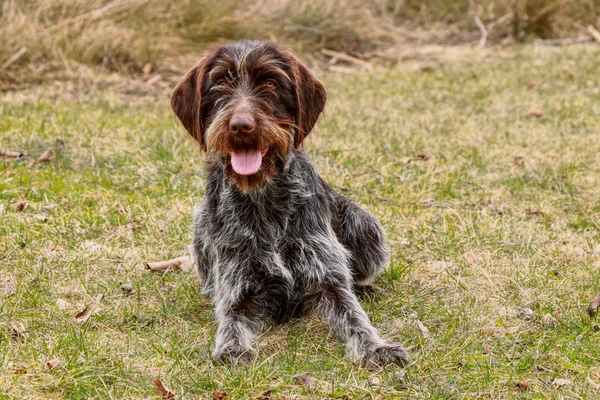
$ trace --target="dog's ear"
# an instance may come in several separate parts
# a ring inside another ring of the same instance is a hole
[[[202,86],[207,72],[207,68],[214,57],[209,55],[205,57],[182,78],[175,88],[171,96],[171,106],[174,112],[191,136],[198,141],[202,149],[206,152],[206,146],[203,139],[204,128],[201,114],[202,100],[201,96]]]
[[[295,147],[299,147],[304,139],[311,131],[316,123],[319,116],[324,109],[327,97],[326,90],[324,86],[309,69],[302,64],[293,56],[292,67],[296,90],[297,103],[296,130],[294,140]]]

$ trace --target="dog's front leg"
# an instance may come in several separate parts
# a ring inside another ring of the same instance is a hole
[[[232,304],[222,300],[217,304],[217,311],[218,327],[215,340],[215,346],[212,356],[216,361],[234,363],[249,362],[255,353],[253,346],[262,328],[263,322],[263,318],[255,301],[248,297]]]
[[[322,282],[317,285],[313,299],[314,305],[321,314],[336,336],[346,344],[347,352],[351,359],[360,359],[366,367],[376,367],[388,364],[395,364],[404,365],[410,362],[410,356],[407,350],[402,345],[385,342],[378,334],[376,330],[371,324],[365,312],[358,301],[349,284],[341,282]]]

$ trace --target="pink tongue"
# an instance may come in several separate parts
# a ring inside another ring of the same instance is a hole
[[[241,175],[252,175],[256,173],[260,168],[262,161],[262,155],[260,150],[256,149],[255,150],[251,150],[231,151],[231,164],[235,172]]]

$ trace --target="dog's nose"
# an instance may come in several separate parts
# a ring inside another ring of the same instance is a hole
[[[255,121],[253,117],[250,113],[239,113],[232,116],[230,121],[229,126],[231,132],[236,133],[249,133],[253,131],[255,127]]]

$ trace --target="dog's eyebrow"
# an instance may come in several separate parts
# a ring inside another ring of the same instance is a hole
[[[288,74],[284,69],[285,63],[272,57],[271,55],[265,54],[258,59],[255,63],[254,68],[258,70],[260,76],[268,75],[271,74],[276,75],[280,75],[292,83],[292,80]]]
[[[222,59],[218,59],[215,61],[215,65],[208,74],[210,79],[214,79],[217,77],[222,77],[226,78],[231,77],[233,68],[233,66],[230,60]]]

